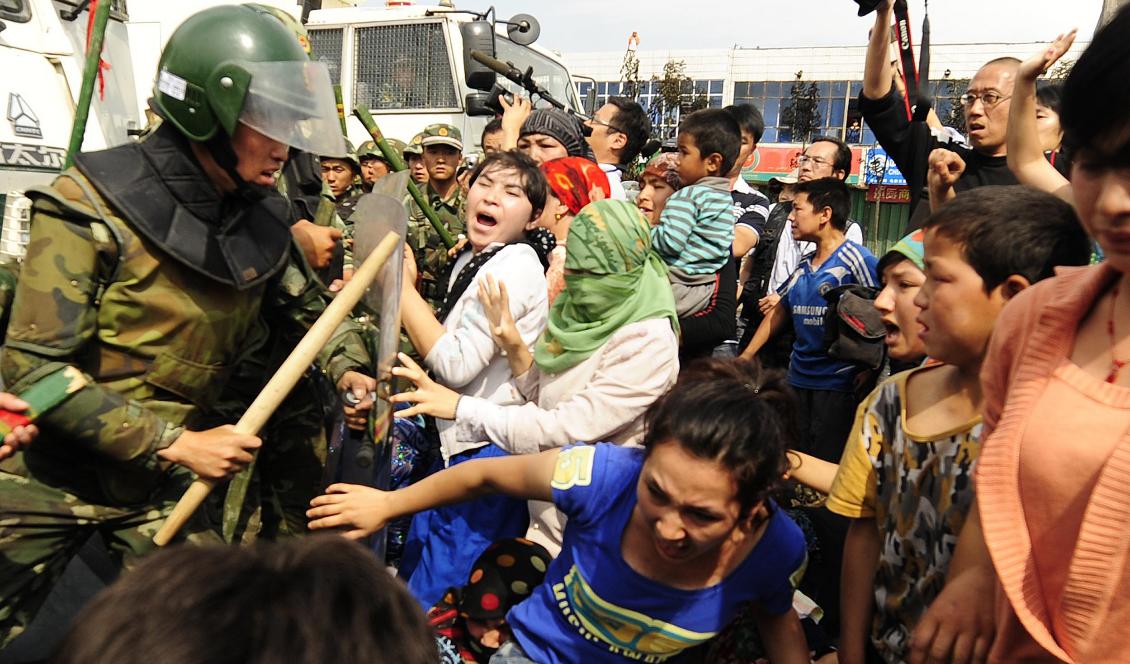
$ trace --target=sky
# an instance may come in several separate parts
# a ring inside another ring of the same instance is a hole
[[[864,45],[872,19],[856,17],[857,4],[849,0],[484,0],[455,0],[456,8],[481,10],[493,4],[500,19],[519,13],[530,13],[540,21],[542,30],[538,45],[559,52],[622,51],[632,30],[639,32],[641,50],[697,48],[823,46]],[[1051,41],[1059,33],[1078,26],[1080,41],[1088,41],[1098,19],[1102,0],[936,0],[928,6],[933,43],[1028,42]],[[917,40],[924,14],[924,0],[909,0],[909,11]],[[384,0],[366,0],[363,4],[380,5]],[[425,0],[417,0],[418,4],[436,4]]]

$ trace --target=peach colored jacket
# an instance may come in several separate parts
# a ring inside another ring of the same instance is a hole
[[[978,464],[976,488],[985,538],[999,579],[997,640],[990,661],[1032,661],[1024,655],[1039,646],[1047,652],[1038,661],[1093,662],[1097,661],[1130,662],[1130,576],[1126,567],[1130,536],[1130,432],[1124,433],[1099,473],[1075,541],[1061,542],[1061,546],[1073,547],[1058,615],[1051,616],[1037,575],[1019,482],[1021,445],[1031,413],[1056,368],[1071,354],[1077,326],[1119,274],[1104,264],[1090,267],[1061,269],[1058,275],[1024,291],[1000,314],[982,371],[985,405],[982,452]],[[1061,413],[1063,418],[1081,420],[1095,415],[1085,410]],[[1030,645],[1008,653],[1001,649],[1026,642]],[[1024,486],[1026,495],[1040,488]]]

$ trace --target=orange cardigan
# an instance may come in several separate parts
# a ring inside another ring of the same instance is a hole
[[[1077,326],[1119,273],[1103,264],[1089,267],[1061,269],[1056,277],[1037,284],[1018,295],[999,316],[982,371],[985,405],[982,451],[977,465],[977,493],[985,539],[1008,604],[997,602],[1007,619],[1009,606],[1032,639],[1051,654],[1065,662],[1130,661],[1130,626],[1114,619],[1125,607],[1111,614],[1112,605],[1130,600],[1130,576],[1125,568],[1130,540],[1130,432],[1125,433],[1100,473],[1079,530],[1060,605],[1062,614],[1054,621],[1063,627],[1055,634],[1031,556],[1032,550],[1019,487],[1020,445],[1029,416],[1053,372],[1071,352]],[[1086,413],[1063,413],[1064,418],[1087,417]],[[998,621],[998,640],[1008,626]]]

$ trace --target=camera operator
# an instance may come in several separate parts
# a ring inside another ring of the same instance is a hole
[[[1006,163],[1006,138],[1010,101],[1019,60],[1007,57],[995,59],[982,66],[961,98],[970,148],[949,141],[945,132],[933,132],[926,122],[908,119],[905,105],[892,84],[893,70],[889,56],[888,37],[893,15],[893,0],[880,0],[876,5],[874,23],[867,52],[863,87],[859,101],[859,109],[882,147],[894,160],[911,188],[913,210],[910,225],[912,229],[920,227],[930,207],[920,205],[929,170],[936,169],[938,186],[931,193],[931,204],[936,205],[958,193],[978,186],[1017,184]]]

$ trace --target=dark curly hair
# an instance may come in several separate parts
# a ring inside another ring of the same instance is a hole
[[[706,359],[695,362],[684,369],[674,387],[650,407],[645,417],[646,431],[644,443],[648,455],[656,445],[675,440],[688,452],[696,457],[715,462],[730,470],[738,488],[738,496],[743,516],[778,488],[788,468],[786,453],[797,441],[796,399],[782,372],[765,370],[755,361]]]

